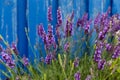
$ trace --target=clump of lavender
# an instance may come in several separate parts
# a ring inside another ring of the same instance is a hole
[[[29,65],[29,61],[27,57],[26,59],[25,55],[22,59],[24,65],[27,66]]]
[[[46,47],[48,49],[49,49],[51,45],[52,45],[54,49],[57,49],[57,45],[55,41],[55,39],[53,33],[53,26],[49,24],[48,27],[47,42]]]
[[[48,24],[48,33],[46,34],[45,32],[42,24],[41,23],[38,27],[38,34],[42,39],[44,43],[45,47],[46,50],[50,50],[50,49],[52,45],[54,49],[57,49],[57,45],[55,41],[55,39],[53,33],[53,26],[50,24]]]
[[[61,8],[59,7],[57,11],[57,25],[60,26],[62,25],[62,17]]]
[[[81,77],[80,72],[79,71],[74,74],[74,79],[77,80],[82,80],[80,79]]]
[[[8,67],[13,68],[15,67],[15,62],[12,58],[12,55],[8,53],[7,53],[4,51],[1,52],[2,59],[6,64]]]
[[[74,67],[78,67],[79,65],[79,58],[77,56],[74,61]]]
[[[51,22],[52,20],[52,6],[49,6],[48,9],[48,15],[47,13],[48,17],[48,21]]]

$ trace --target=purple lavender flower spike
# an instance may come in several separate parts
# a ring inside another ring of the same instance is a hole
[[[13,60],[8,61],[10,62],[6,62],[6,65],[10,67],[10,68],[14,68],[15,66],[15,61]]]
[[[47,56],[45,58],[45,62],[46,64],[50,64],[52,60],[52,54],[51,53],[47,54]]]
[[[100,19],[100,14],[99,12],[94,21],[94,23],[95,27],[97,25],[98,28],[98,25],[100,22],[101,17]]]
[[[78,67],[79,65],[79,58],[77,56],[74,61],[74,67]]]
[[[81,20],[80,17],[77,22],[77,26],[79,26],[84,27],[84,26],[86,23],[88,18],[88,14],[86,13],[82,16]]]
[[[1,54],[3,62],[4,61],[8,67],[13,68],[15,67],[15,62],[16,61],[12,60],[12,58],[11,54],[5,53],[4,50]]]
[[[97,47],[95,51],[94,58],[95,63],[96,62],[100,62],[98,61],[101,60],[101,56],[102,52],[100,48]]]
[[[105,37],[105,36],[102,31],[101,31],[98,36],[99,40],[103,40]]]
[[[15,43],[12,43],[12,49],[16,55],[18,55],[18,51],[17,47]]]
[[[85,33],[87,34],[89,31],[90,25],[92,21],[92,20],[88,21],[87,20],[85,27]]]
[[[117,45],[115,48],[115,50],[112,56],[113,59],[115,59],[119,57],[120,55],[120,45]]]
[[[57,25],[60,26],[62,25],[62,17],[61,8],[59,7],[57,11]]]
[[[12,59],[12,56],[9,54],[5,53],[5,51],[1,52],[1,55],[4,62],[7,62]]]
[[[48,21],[51,22],[52,20],[52,6],[49,6],[48,9],[48,15],[47,13],[48,17]]]
[[[81,77],[80,72],[79,71],[75,73],[74,76],[75,80],[82,80],[80,79]]]
[[[106,44],[106,49],[107,51],[111,51],[112,47],[110,44]]]
[[[29,64],[29,61],[27,57],[26,59],[25,55],[22,60],[23,60],[23,64],[26,66],[30,65]]]
[[[107,62],[103,59],[102,59],[100,60],[99,60],[98,64],[98,68],[99,70],[103,70],[106,63]]]
[[[37,31],[38,29],[38,34],[42,39],[44,36],[45,32],[43,26],[42,22],[38,27]]]
[[[68,20],[67,21],[65,29],[65,36],[67,37],[72,36],[72,30],[73,32],[72,26],[72,22]]]
[[[70,47],[70,43],[66,43],[64,46],[64,51],[68,52]]]

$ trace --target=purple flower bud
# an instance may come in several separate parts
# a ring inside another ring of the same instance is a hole
[[[75,73],[74,76],[75,80],[82,80],[80,79],[81,77],[80,72],[79,71]]]
[[[23,64],[26,66],[30,65],[29,64],[29,61],[27,57],[26,59],[25,55],[22,60],[23,60]]]
[[[51,22],[52,20],[52,6],[49,6],[48,9],[48,21]]]
[[[98,68],[99,70],[103,70],[106,63],[106,61],[101,59],[102,60],[99,60],[98,64]]]
[[[79,65],[79,58],[77,56],[74,61],[74,67],[78,67]]]

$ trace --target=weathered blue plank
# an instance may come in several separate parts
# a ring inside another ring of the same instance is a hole
[[[65,25],[67,16],[71,14],[73,10],[73,0],[59,0],[58,3],[61,8],[63,20],[63,25]]]
[[[15,34],[16,30],[16,22],[17,24],[16,18],[17,14],[16,16],[16,3],[15,2],[17,1],[13,0],[1,0],[1,6],[2,4],[1,11],[1,22],[0,33],[0,35],[1,33],[5,40],[7,40],[10,44],[13,40],[14,42],[16,38],[16,32]]]
[[[112,3],[112,14],[119,13],[120,13],[120,1],[118,0],[113,0]]]
[[[30,47],[28,47],[29,53],[28,51],[29,55],[29,57],[32,61],[33,60],[35,56],[33,55],[35,54],[36,55],[38,60],[39,60],[40,56],[38,55],[40,54],[36,48],[36,44],[37,46],[39,41],[42,45],[42,47],[41,47],[43,52],[44,52],[43,56],[44,55],[45,57],[45,54],[43,44],[42,40],[38,37],[37,30],[37,26],[41,23],[43,23],[45,31],[47,32],[47,11],[48,1],[44,0],[28,0],[28,4],[27,2],[28,6],[28,24],[29,36],[31,41],[30,41],[34,51],[36,52],[34,53],[33,53]]]
[[[26,2],[27,4],[26,0],[17,0],[17,30],[18,44],[18,49],[20,53],[21,56],[25,55],[26,56],[27,56],[28,50],[27,46],[28,46],[27,38],[26,35],[25,31],[25,27],[27,27],[27,23],[26,19],[27,21],[26,16],[26,9],[27,5]]]
[[[88,0],[73,0],[73,6],[75,14],[75,18],[78,19],[78,18],[83,16],[84,13],[87,13],[88,4],[87,6]]]
[[[52,23],[53,27],[53,32],[55,35],[55,29],[57,22],[57,14],[58,4],[58,0],[51,0],[50,3],[52,3],[48,5],[52,5],[52,15],[53,19]]]
[[[10,44],[14,41],[16,41],[17,35],[16,31],[17,31],[16,27],[17,29],[16,24],[17,23],[16,16],[17,18],[16,9],[16,0],[0,0],[0,33],[7,42],[8,40],[9,45]],[[5,69],[0,63],[0,70],[5,70]],[[3,76],[0,72],[1,76],[0,74],[0,79],[2,77],[3,79]],[[5,45],[4,46],[5,48]]]

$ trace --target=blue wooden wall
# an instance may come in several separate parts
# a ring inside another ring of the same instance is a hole
[[[39,54],[40,55],[37,50],[35,44],[37,44],[37,42],[41,42],[41,41],[38,36],[36,31],[37,27],[40,23],[43,23],[44,25],[45,30],[47,31],[47,23],[48,25],[47,18],[47,7],[50,5],[52,5],[53,9],[53,18],[54,20],[52,22],[55,30],[56,20],[56,13],[58,6],[60,6],[62,10],[63,19],[65,23],[65,20],[66,16],[72,12],[73,9],[75,13],[75,21],[85,13],[85,12],[89,13],[89,18],[92,19],[96,16],[98,12],[104,12],[108,9],[109,5],[112,9],[111,12],[112,10],[111,14],[120,13],[120,1],[118,0],[0,0],[0,33],[4,38],[6,40],[11,44],[13,42],[17,42],[17,45],[21,56],[25,55],[32,59],[33,57],[33,53],[29,45],[28,46],[29,42],[26,37],[25,26],[28,30],[28,33],[33,50],[35,50],[37,58],[39,58]],[[93,36],[90,41],[92,45],[92,41],[94,38]],[[0,64],[0,69],[2,69],[2,67]],[[42,43],[41,45],[43,45]],[[92,29],[92,26],[91,27]]]

